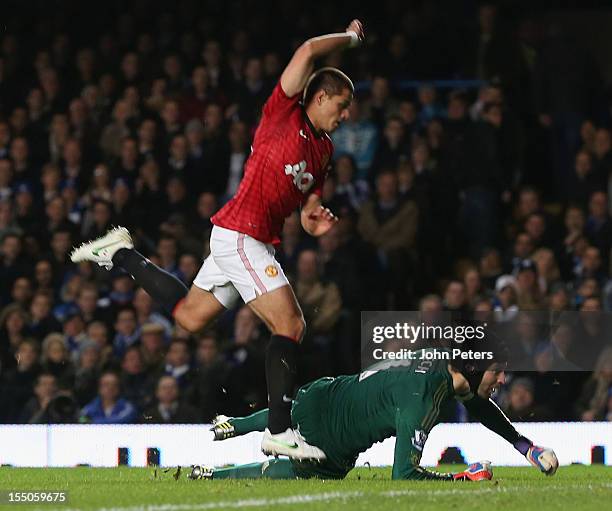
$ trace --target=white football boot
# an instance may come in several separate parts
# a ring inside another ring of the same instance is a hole
[[[293,459],[304,460],[313,460],[320,461],[326,459],[326,455],[320,448],[308,444],[301,434],[296,430],[289,428],[284,432],[272,435],[267,427],[263,436],[261,447],[263,453],[267,455],[276,456],[283,455]]]
[[[123,227],[115,227],[107,232],[105,235],[91,241],[82,244],[71,252],[70,257],[71,261],[75,263],[86,261],[94,262],[108,270],[113,268],[112,258],[117,251],[122,248],[132,249],[134,245],[129,231]]]

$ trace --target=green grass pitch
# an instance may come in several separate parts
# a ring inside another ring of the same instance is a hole
[[[356,468],[345,481],[300,480],[290,481],[250,480],[189,481],[186,468],[175,481],[176,468],[168,471],[140,468],[66,468],[32,469],[0,467],[0,491],[15,490],[67,490],[69,495],[67,504],[40,504],[33,506],[23,504],[1,505],[1,509],[58,509],[63,511],[87,509],[172,511],[243,509],[280,510],[370,510],[374,511],[435,510],[496,510],[591,509],[601,511],[612,508],[612,467],[598,466],[570,466],[560,468],[556,476],[547,478],[533,468],[494,468],[494,481],[474,483],[391,481],[389,469]],[[439,467],[443,470],[456,470],[457,467]]]

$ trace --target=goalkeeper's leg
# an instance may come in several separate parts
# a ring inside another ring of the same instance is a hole
[[[258,479],[262,478],[271,479],[293,479],[297,478],[290,460],[286,459],[273,459],[260,463],[255,463],[226,468],[212,469],[201,466],[193,466],[189,478],[194,480],[201,479]]]
[[[272,479],[295,479],[296,477],[291,461],[288,459],[274,459],[261,463],[255,463],[229,468],[213,469],[213,479],[242,479],[246,478],[253,479],[263,478]]]
[[[267,426],[269,410],[267,408],[245,417],[228,418],[222,415],[217,416],[214,420],[212,430],[214,434],[214,440],[225,440],[225,439],[243,435],[253,432],[263,432]]]

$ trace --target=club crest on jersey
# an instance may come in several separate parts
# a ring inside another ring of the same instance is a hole
[[[310,173],[306,172],[307,162],[303,160],[296,164],[286,164],[284,167],[285,174],[293,176],[293,181],[295,185],[302,193],[306,193],[310,189],[313,184],[314,180],[314,176]]]
[[[277,276],[278,274],[278,269],[273,265],[268,265],[265,269],[265,273],[267,276],[272,278]]]

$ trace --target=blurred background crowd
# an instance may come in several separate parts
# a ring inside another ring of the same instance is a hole
[[[178,1],[174,3],[134,0],[89,4],[73,1],[8,2],[0,36],[0,421],[6,423],[92,422],[97,423],[172,423],[209,421],[215,413],[244,414],[266,406],[264,367],[265,328],[246,306],[228,312],[201,335],[191,336],[172,323],[128,275],[86,264],[72,265],[67,256],[73,246],[118,224],[130,228],[140,252],[190,285],[208,251],[211,216],[233,195],[240,181],[261,109],[295,47],[309,37],[342,30],[353,16],[364,20],[368,38],[364,47],[329,56],[321,65],[339,66],[356,81],[356,93],[349,120],[334,133],[335,157],[322,199],[341,219],[327,235],[313,240],[302,231],[297,213],[287,219],[277,257],[292,281],[308,325],[301,356],[300,381],[360,370],[360,310],[490,310],[503,320],[525,311],[516,323],[516,338],[533,370],[510,376],[508,387],[497,398],[512,420],[612,420],[612,352],[605,345],[588,343],[597,322],[585,321],[582,334],[565,341],[576,352],[589,353],[588,372],[550,373],[538,321],[529,321],[529,311],[610,313],[612,309],[611,250],[611,98],[605,74],[591,48],[547,12],[478,2],[386,0],[356,11],[342,2],[258,2]],[[465,420],[460,409],[449,412],[448,420]]]

